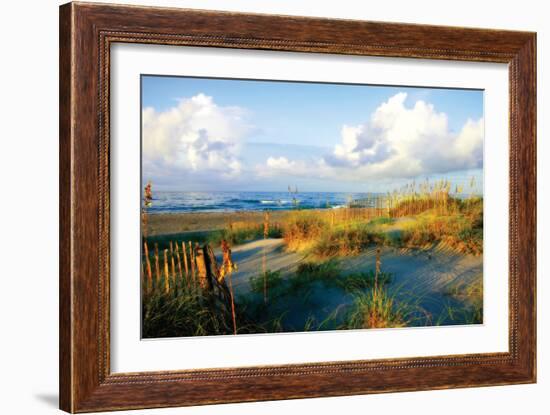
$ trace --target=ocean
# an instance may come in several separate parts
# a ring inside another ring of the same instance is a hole
[[[211,212],[226,211],[250,211],[304,209],[340,208],[357,201],[364,201],[367,197],[374,198],[376,194],[361,193],[327,192],[300,192],[296,194],[288,192],[188,192],[166,191],[153,191],[153,198],[152,205],[146,210],[151,213]]]

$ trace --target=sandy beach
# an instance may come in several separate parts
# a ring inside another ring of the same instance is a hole
[[[264,213],[261,211],[242,211],[238,212],[204,212],[182,213],[174,213],[148,214],[148,235],[151,236],[177,234],[186,232],[199,231],[208,231],[225,228],[231,223],[244,222],[258,224],[263,223]],[[270,211],[270,220],[272,223],[280,220],[290,212],[282,210],[280,211]]]

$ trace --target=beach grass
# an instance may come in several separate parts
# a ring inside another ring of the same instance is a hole
[[[340,327],[347,329],[397,328],[408,326],[408,317],[412,311],[410,305],[404,302],[397,302],[394,296],[390,294],[385,288],[379,288],[356,294],[352,305],[345,318],[345,323]]]
[[[282,238],[288,251],[312,254],[319,258],[341,257],[357,255],[371,246],[388,246],[396,248],[425,248],[441,243],[459,253],[479,255],[483,252],[483,198],[457,199],[449,196],[441,206],[429,199],[415,200],[405,200],[386,210],[362,208],[295,210],[277,213],[275,222],[261,223],[263,212],[251,213],[247,216],[240,213],[235,217],[248,216],[249,220],[232,221],[232,213],[227,213],[226,223],[221,228],[215,229],[190,231],[173,234],[154,235],[147,237],[147,242],[158,243],[160,249],[165,249],[171,239],[210,244],[217,248],[223,239],[233,246],[240,245],[263,238]],[[375,212],[383,216],[373,216]]]
[[[142,301],[142,338],[180,337],[227,334],[233,334],[231,314],[221,307],[207,307],[208,304],[215,304],[216,298],[198,290],[186,290],[180,292],[176,295],[159,291],[143,296]]]
[[[482,201],[479,199],[467,204],[463,203],[458,211],[452,214],[446,215],[439,215],[432,211],[427,211],[417,216],[415,221],[408,224],[404,224],[401,239],[406,246],[415,247],[421,247],[427,244],[432,244],[437,242],[441,242],[461,253],[467,254],[480,255],[483,251],[483,218]]]
[[[214,246],[220,246],[222,239],[233,245],[239,245],[259,239],[263,238],[264,236],[270,238],[281,238],[282,234],[280,228],[270,226],[266,235],[265,236],[263,226],[259,226],[255,224],[245,224],[237,228],[233,224],[231,228],[226,228],[219,230],[211,231],[207,237],[207,242],[212,244]]]
[[[471,282],[460,282],[449,285],[444,291],[444,295],[445,295],[458,301],[461,305],[460,307],[454,307],[448,306],[445,310],[449,319],[455,321],[464,322],[467,324],[479,324],[483,322],[483,279],[478,279]]]
[[[282,235],[288,250],[296,251],[303,251],[309,249],[311,244],[315,244],[318,239],[328,231],[328,224],[325,215],[319,214],[315,211],[296,211],[289,214],[283,225]]]
[[[264,288],[264,284],[268,284],[270,291],[270,293],[277,292],[283,283],[283,279],[280,271],[276,271],[266,270],[265,272],[257,276],[252,277],[249,282],[252,292],[259,293],[263,293]]]
[[[339,261],[332,259],[322,262],[304,262],[299,265],[295,272],[283,278],[280,272],[267,271],[250,279],[251,291],[257,295],[262,294],[266,278],[269,289],[269,302],[276,310],[278,306],[298,300],[304,304],[308,303],[311,292],[321,287],[337,289],[349,295],[363,295],[374,289],[385,286],[391,282],[392,278],[391,274],[382,272],[377,275],[373,269],[365,272],[344,273],[341,269]],[[322,329],[317,325],[321,324],[325,327],[335,327],[334,323],[338,313],[334,309],[331,317],[327,317],[321,322],[314,321],[310,315],[303,327]],[[254,309],[254,318],[257,319],[270,314],[269,305],[259,304],[252,307],[252,300],[248,298],[248,309]],[[261,298],[257,296],[257,303],[261,302]]]
[[[146,237],[145,239],[150,246],[157,244],[159,250],[169,249],[171,241],[176,241],[188,243],[190,242],[195,243],[203,244],[207,242],[211,236],[212,231],[192,231],[188,232],[169,234],[154,235]]]
[[[399,248],[423,248],[442,243],[459,253],[478,255],[483,253],[483,215],[482,198],[465,202],[449,198],[452,209],[444,212],[434,208],[422,210],[421,212],[397,219],[389,216],[383,216],[366,221],[362,218],[329,222],[328,215],[317,215],[313,212],[298,212],[283,224],[283,237],[288,250],[300,252],[311,253],[320,258],[341,257],[357,255],[372,246],[389,246]],[[397,211],[402,212],[399,205]]]

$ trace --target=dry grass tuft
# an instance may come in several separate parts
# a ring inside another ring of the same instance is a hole
[[[293,251],[303,251],[308,249],[316,243],[316,242],[329,228],[328,224],[322,216],[316,214],[316,212],[304,211],[296,211],[291,213],[283,225],[283,237],[288,250]]]
[[[406,327],[408,324],[407,316],[410,312],[405,304],[396,302],[394,296],[390,295],[385,288],[373,289],[363,293],[357,294],[345,321],[344,328],[349,329],[391,328]]]

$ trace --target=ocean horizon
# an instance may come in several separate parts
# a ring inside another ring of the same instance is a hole
[[[335,209],[343,207],[357,201],[364,201],[368,198],[373,201],[384,193],[352,192],[303,192],[293,193],[289,192],[251,191],[216,191],[212,192],[178,191],[155,191],[153,195],[152,205],[147,208],[147,212],[152,213],[216,212],[225,211],[229,212],[244,211],[283,210],[302,209]]]

